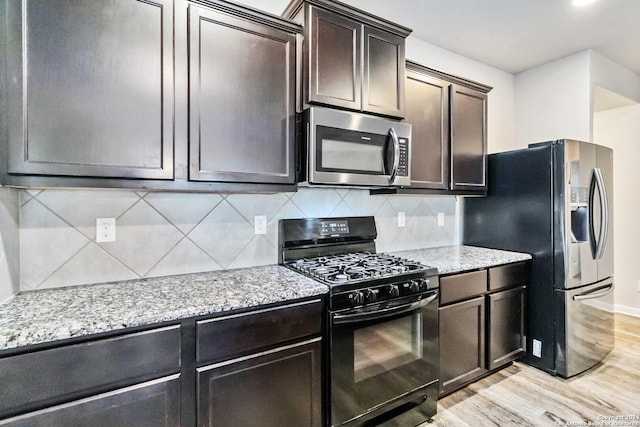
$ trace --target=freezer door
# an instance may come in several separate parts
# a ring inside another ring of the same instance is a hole
[[[613,281],[609,279],[595,284],[568,291],[556,290],[555,306],[557,323],[556,338],[556,373],[563,377],[570,377],[591,368],[603,359],[614,348],[614,318]]]
[[[595,222],[593,201],[598,199],[595,189],[597,164],[596,157],[596,145],[572,140],[561,140],[554,144],[555,165],[554,218],[554,231],[555,287],[566,289],[587,285],[598,281],[598,264],[592,247],[594,240],[593,223]]]

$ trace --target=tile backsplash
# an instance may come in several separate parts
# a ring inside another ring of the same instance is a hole
[[[148,192],[116,190],[20,190],[20,290],[39,289],[146,277],[252,266],[277,263],[278,219],[285,218],[375,215],[378,233],[377,251],[390,251],[460,244],[459,201],[454,197],[370,196],[368,190],[302,188],[295,193],[261,194],[215,194]],[[95,218],[116,218],[116,242],[95,243]],[[254,235],[254,219],[255,215],[265,215],[267,219],[267,235]],[[397,212],[406,212],[406,227],[398,227]],[[442,214],[444,225],[438,226],[438,213]]]

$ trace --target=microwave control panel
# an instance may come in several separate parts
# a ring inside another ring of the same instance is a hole
[[[400,157],[398,169],[397,175],[401,176],[408,176],[408,157],[409,143],[407,138],[398,138],[399,146],[399,157]]]

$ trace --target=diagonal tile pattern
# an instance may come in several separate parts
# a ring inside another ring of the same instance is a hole
[[[126,279],[272,264],[277,262],[278,220],[288,218],[375,215],[378,232],[377,251],[393,251],[458,244],[460,223],[457,213],[457,199],[453,197],[370,196],[368,190],[320,188],[302,188],[295,193],[261,194],[206,194],[147,192],[112,190],[20,190],[20,247],[21,290],[74,285]],[[95,243],[95,217],[115,217],[117,242]],[[254,235],[253,221],[256,215],[265,215],[267,219],[267,235]],[[399,211],[406,213],[406,227],[398,228],[397,215]],[[437,226],[437,213],[444,213],[445,227]]]

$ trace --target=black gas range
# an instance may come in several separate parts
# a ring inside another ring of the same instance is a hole
[[[295,219],[281,220],[279,226],[279,263],[328,285],[329,291],[327,318],[328,334],[326,341],[328,407],[327,426],[389,425],[417,425],[435,415],[438,386],[438,291],[439,285],[437,269],[392,254],[376,253],[375,242],[377,232],[374,217],[358,217]]]

